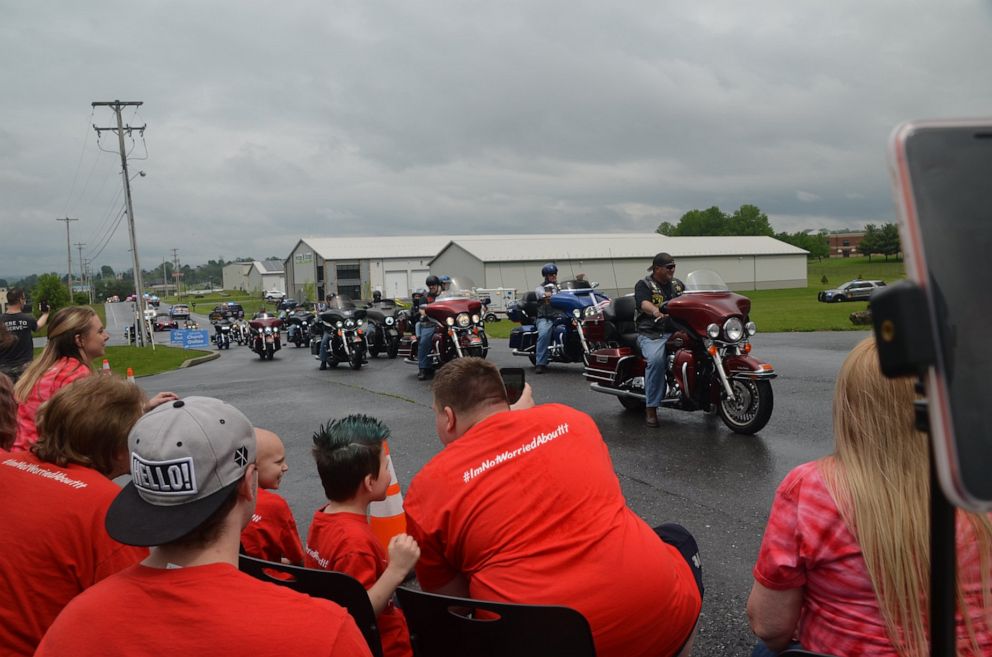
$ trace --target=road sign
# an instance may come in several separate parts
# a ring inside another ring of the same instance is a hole
[[[170,330],[170,345],[181,347],[185,349],[193,349],[208,348],[210,345],[210,331],[206,330],[184,329]]]

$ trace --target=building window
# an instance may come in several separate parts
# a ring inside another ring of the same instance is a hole
[[[361,298],[361,284],[357,285],[338,285],[338,293],[343,296],[356,300]]]
[[[360,265],[356,263],[353,264],[340,264],[336,265],[337,280],[361,280]]]
[[[309,263],[313,261],[313,256],[312,252],[304,252],[302,253],[297,253],[294,258],[295,262],[299,264]]]
[[[850,240],[846,239],[844,240],[843,241],[843,246],[847,247],[850,246]]]

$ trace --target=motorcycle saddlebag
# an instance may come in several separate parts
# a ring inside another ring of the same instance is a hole
[[[617,348],[605,348],[596,350],[590,353],[586,357],[586,368],[592,370],[600,370],[611,375],[617,370],[618,362],[623,358],[633,355],[633,350],[627,347],[619,347]]]
[[[536,331],[534,326],[530,325],[525,325],[511,329],[509,345],[510,349],[517,349],[521,350],[526,349],[536,342]]]

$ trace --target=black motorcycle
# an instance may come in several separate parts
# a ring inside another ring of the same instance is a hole
[[[316,320],[314,316],[307,312],[298,312],[288,316],[286,321],[289,325],[287,332],[287,341],[293,343],[298,348],[305,344],[310,344],[311,328]]]
[[[339,295],[335,297],[328,308],[319,314],[319,320],[313,327],[314,337],[311,342],[311,352],[315,355],[319,355],[320,338],[325,331],[332,332],[328,347],[327,365],[334,368],[341,362],[347,362],[352,369],[357,370],[366,362],[367,344],[365,336],[366,324],[366,309],[358,308],[350,299]]]
[[[400,340],[400,333],[398,329],[399,315],[402,311],[393,300],[386,299],[370,304],[366,311],[367,328],[365,332],[369,355],[374,359],[381,353],[385,353],[390,360],[396,358],[398,352]]]
[[[215,330],[214,342],[219,350],[230,348],[232,327],[230,319],[224,318],[213,323]]]

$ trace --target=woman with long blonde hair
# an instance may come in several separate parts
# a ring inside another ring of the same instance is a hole
[[[762,641],[754,655],[772,655],[797,641],[803,648],[839,656],[922,657],[929,655],[928,602],[930,587],[928,435],[916,431],[913,404],[916,397],[912,379],[887,379],[881,374],[875,340],[868,338],[857,345],[842,365],[836,384],[834,403],[835,452],[825,458],[798,466],[784,479],[776,494],[754,573],[755,580],[747,607],[753,631]],[[988,516],[957,511],[958,583],[958,655],[992,655],[992,527]]]
[[[92,362],[105,354],[105,342],[110,338],[92,307],[66,307],[55,313],[48,325],[48,341],[42,355],[34,360],[15,385],[15,397],[19,404],[17,436],[11,451],[27,450],[39,438],[35,420],[39,406],[53,396],[56,391],[74,381],[92,373]]]

